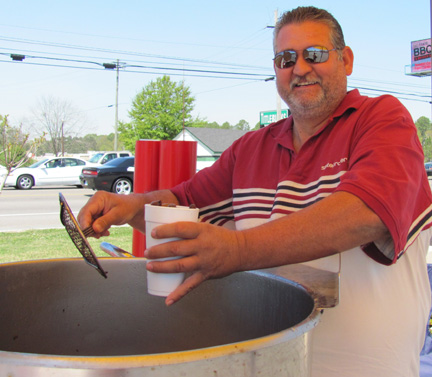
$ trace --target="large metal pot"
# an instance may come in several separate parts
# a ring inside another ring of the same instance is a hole
[[[154,377],[165,376],[309,376],[311,331],[319,321],[320,311],[314,298],[300,285],[282,277],[262,272],[243,272],[221,279],[208,281],[171,307],[166,307],[163,298],[147,295],[145,261],[141,259],[110,258],[101,260],[101,265],[109,273],[106,280],[80,259],[63,259],[0,264],[0,376],[150,376]]]

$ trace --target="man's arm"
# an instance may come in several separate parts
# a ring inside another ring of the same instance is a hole
[[[245,259],[251,261],[251,265],[244,264],[246,270],[253,268],[257,265],[265,265],[265,260],[259,250],[267,249],[266,254],[270,254],[271,258],[270,265],[265,267],[304,262],[321,258],[359,246],[389,236],[389,232],[378,216],[361,200],[348,192],[336,192],[328,197],[302,210],[261,226],[258,233],[250,229],[243,231],[241,236],[244,240],[243,252],[250,255]],[[254,250],[253,256],[248,250]]]
[[[147,264],[147,269],[154,272],[191,272],[192,274],[183,284],[167,297],[166,303],[169,305],[176,301],[207,279],[225,276],[237,271],[251,270],[309,261],[345,251],[357,246],[388,236],[388,230],[376,214],[357,197],[347,192],[337,192],[301,211],[256,227],[241,231],[236,231],[201,223],[179,223],[164,225],[155,229],[153,236],[157,238],[179,237],[187,240],[167,243],[146,250],[145,255],[149,259],[173,256],[181,256],[185,258],[164,262],[153,261]]]

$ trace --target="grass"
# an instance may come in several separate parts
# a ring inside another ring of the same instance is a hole
[[[0,233],[0,263],[31,260],[58,258],[66,258],[81,257],[81,255],[72,242],[65,229],[48,229],[46,230],[31,230],[20,232],[6,232]],[[100,242],[105,241],[111,243],[127,251],[132,252],[132,236],[133,232],[131,227],[114,227],[110,229],[111,237],[105,237],[98,240],[94,238],[87,238],[96,256],[107,257],[109,256],[99,248]]]

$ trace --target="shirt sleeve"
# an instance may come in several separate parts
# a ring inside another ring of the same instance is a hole
[[[235,161],[235,154],[234,150],[236,142],[222,153],[221,157],[212,165],[196,173],[191,179],[180,184],[171,189],[173,193],[177,198],[181,205],[188,205],[193,204],[197,205],[200,210],[212,205],[227,201],[232,202],[232,180]]]
[[[391,235],[391,239],[362,246],[363,250],[370,256],[379,262],[385,264],[394,263],[403,253],[415,239],[421,230],[431,226],[431,206],[432,198],[429,184],[424,167],[424,158],[414,122],[406,109],[396,98],[389,96],[383,96],[368,103],[358,114],[352,113],[351,116],[357,117],[355,125],[356,129],[352,136],[348,172],[343,175],[337,191],[347,191],[362,199],[380,218],[387,227]]]

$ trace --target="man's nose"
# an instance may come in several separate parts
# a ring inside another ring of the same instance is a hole
[[[298,56],[297,60],[293,67],[293,73],[298,76],[303,76],[312,71],[311,63],[310,65],[308,62],[302,57],[304,56]]]

